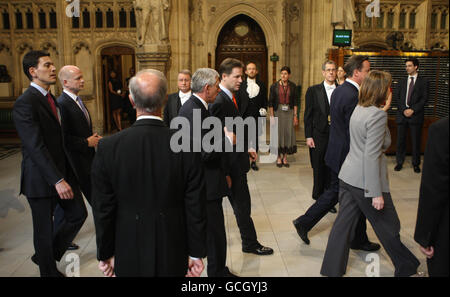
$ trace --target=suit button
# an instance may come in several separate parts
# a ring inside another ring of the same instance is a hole
[[[164,213],[160,212],[160,216],[163,217],[165,217]]]
[[[369,193],[369,190],[365,190],[366,193]]]
[[[139,216],[140,215],[136,214],[136,220],[139,220]]]

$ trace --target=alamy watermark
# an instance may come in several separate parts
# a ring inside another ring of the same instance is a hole
[[[170,129],[177,130],[172,136],[170,142],[170,147],[173,152],[204,152],[208,153],[215,152],[247,152],[251,148],[255,149],[257,144],[261,153],[270,153],[267,155],[260,155],[260,163],[272,163],[276,161],[278,154],[278,118],[272,118],[270,125],[270,140],[268,145],[266,138],[266,125],[267,121],[265,117],[259,117],[257,121],[251,117],[244,119],[240,117],[226,117],[223,124],[219,118],[210,116],[206,118],[202,121],[200,109],[193,109],[193,120],[191,124],[188,119],[183,117],[177,117],[172,120],[170,124]],[[228,145],[224,145],[223,141],[224,137],[224,126],[230,131],[234,131],[236,139],[236,145],[232,146],[228,139]],[[202,129],[209,130],[202,138]],[[256,134],[259,129],[259,135]]]
[[[65,270],[67,278],[68,277],[80,277],[80,259],[78,254],[74,253],[70,253],[65,256],[65,261],[68,263]]]
[[[366,16],[370,18],[373,17],[380,17],[380,0],[376,0],[372,1],[370,0],[366,0],[366,2],[368,2],[372,2],[367,6],[365,12],[366,12]]]
[[[70,18],[75,17],[80,17],[80,0],[67,0],[65,1],[70,3],[67,6],[65,11],[67,16]]]
[[[365,272],[367,277],[380,277],[380,258],[378,254],[376,253],[370,253],[366,255],[365,261],[369,263],[366,268]]]

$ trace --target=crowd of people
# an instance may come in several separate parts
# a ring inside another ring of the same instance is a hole
[[[42,277],[64,277],[55,265],[69,248],[77,248],[73,241],[88,216],[82,193],[91,206],[94,219],[99,267],[105,276],[200,276],[204,269],[203,258],[207,258],[206,272],[209,277],[238,277],[226,265],[227,250],[226,233],[222,203],[225,196],[229,199],[240,231],[243,252],[264,256],[273,254],[273,249],[260,243],[251,215],[251,197],[247,180],[249,170],[258,170],[258,142],[247,142],[250,132],[244,133],[244,150],[237,149],[240,139],[234,125],[230,126],[225,119],[270,118],[271,124],[278,123],[277,167],[290,167],[286,156],[297,152],[295,129],[299,122],[299,90],[290,79],[291,70],[288,66],[281,67],[279,80],[268,89],[259,79],[256,63],[250,62],[245,65],[237,59],[227,58],[215,69],[180,70],[177,80],[178,92],[167,95],[167,80],[161,71],[147,69],[131,74],[126,95],[119,92],[123,87],[112,70],[108,85],[117,127],[121,131],[119,100],[128,99],[137,117],[131,127],[107,137],[93,133],[91,116],[79,95],[84,86],[82,71],[76,66],[66,65],[57,72],[49,54],[42,51],[30,51],[23,57],[23,70],[31,82],[29,87],[16,101],[13,111],[14,122],[22,143],[23,161],[20,193],[26,196],[32,212],[34,248],[33,262],[38,266]],[[413,144],[413,169],[420,173],[420,133],[424,119],[423,109],[427,98],[427,80],[418,74],[419,63],[416,58],[405,61],[408,78],[400,81],[394,93],[391,88],[392,80],[390,73],[370,69],[369,57],[353,56],[341,67],[329,59],[322,64],[323,82],[308,88],[305,99],[304,128],[314,178],[312,197],[316,202],[292,223],[301,239],[309,245],[308,232],[329,212],[338,213],[329,236],[321,270],[323,276],[344,276],[350,249],[377,251],[381,246],[368,240],[366,229],[368,220],[395,267],[395,276],[420,275],[418,258],[400,241],[400,222],[391,197],[385,152],[392,142],[386,120],[393,97],[398,105],[397,123],[398,131],[396,171],[401,170],[405,157],[405,137],[409,127]],[[448,117],[431,125],[424,160],[417,221],[414,237],[426,257],[429,276],[448,276],[448,140]],[[189,122],[189,150],[175,152],[171,147],[171,137],[180,130],[171,122],[178,116]],[[195,126],[197,116],[203,121],[217,119],[222,125],[221,138],[207,138],[213,128],[206,125]],[[58,78],[63,88],[61,96],[56,100],[49,90]],[[199,152],[192,148],[206,140],[217,149],[210,151],[202,145]],[[265,130],[257,125],[256,136]]]

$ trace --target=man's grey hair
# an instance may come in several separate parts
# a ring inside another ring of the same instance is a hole
[[[183,69],[179,71],[178,75],[181,74],[189,75],[192,79],[192,74],[190,70],[186,69]]]
[[[217,78],[219,78],[219,74],[216,70],[209,68],[199,68],[194,74],[192,77],[191,88],[193,93],[200,93],[204,87],[206,85],[213,86],[217,82]]]
[[[161,108],[165,99],[167,91],[167,80],[162,72],[154,69],[146,69],[141,71],[140,71],[133,77],[131,79],[129,83],[129,87],[131,96],[137,108],[144,109],[148,112],[153,112]],[[158,77],[159,81],[158,88],[154,89],[142,89],[142,86],[139,81],[139,78],[146,74],[152,74]]]
[[[327,63],[328,64],[332,64],[336,67],[337,67],[336,63],[332,60],[326,60],[322,65],[322,71],[325,71]]]

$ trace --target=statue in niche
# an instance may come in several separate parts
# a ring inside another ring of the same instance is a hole
[[[7,68],[5,65],[0,65],[0,82],[11,82],[11,78],[8,73]]]
[[[168,44],[169,42],[168,30],[171,5],[169,0],[135,0],[135,5],[137,28],[137,42],[138,46],[142,46],[145,44]]]

